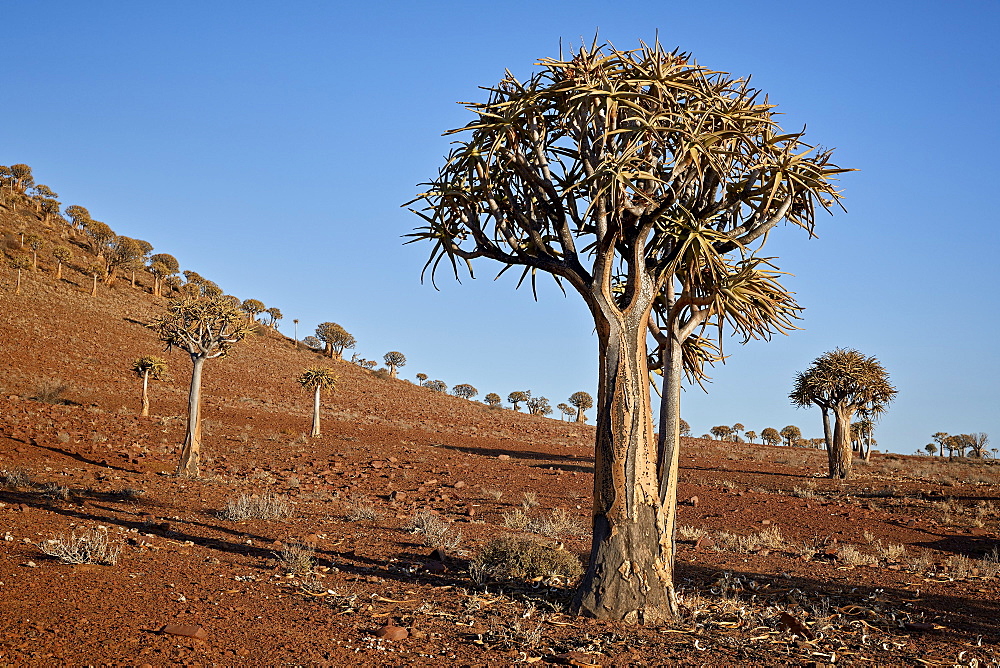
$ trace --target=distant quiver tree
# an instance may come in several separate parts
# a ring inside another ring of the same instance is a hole
[[[569,404],[577,409],[576,418],[577,423],[585,421],[585,412],[593,406],[593,397],[588,393],[583,391],[579,391],[572,394],[569,398]]]
[[[151,326],[166,344],[168,350],[177,347],[188,353],[193,364],[188,403],[188,417],[186,434],[176,474],[185,477],[197,477],[199,473],[201,446],[201,392],[203,368],[207,360],[224,356],[250,332],[244,313],[228,299],[207,297],[190,297],[172,301],[167,308],[167,314],[155,320]]]
[[[137,359],[132,363],[131,370],[142,380],[141,399],[141,416],[149,416],[149,403],[148,384],[150,379],[159,380],[164,379],[168,368],[167,362],[162,358],[154,356],[145,356]]]
[[[398,368],[405,366],[406,362],[406,358],[403,353],[396,351],[389,351],[384,356],[384,361],[389,370],[389,373],[392,378],[396,378],[397,374]]]
[[[464,383],[455,386],[451,389],[454,396],[470,400],[478,395],[478,391],[474,386]]]
[[[347,349],[353,349],[356,344],[355,338],[344,329],[341,325],[331,322],[324,322],[319,325],[316,330],[316,335],[325,345],[325,351],[328,356],[332,358],[342,359],[343,351]]]
[[[324,367],[314,367],[305,370],[297,379],[298,383],[304,388],[313,390],[314,394],[313,401],[313,407],[312,424],[310,437],[321,437],[320,422],[320,399],[322,390],[332,390],[335,386],[337,378],[332,369]]]

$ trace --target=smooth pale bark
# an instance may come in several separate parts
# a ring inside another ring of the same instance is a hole
[[[320,398],[321,388],[318,384],[315,388],[314,396],[313,417],[312,422],[311,437],[317,437],[321,436],[320,425]]]
[[[669,333],[666,345],[661,345],[660,358],[663,362],[663,387],[660,406],[660,429],[657,445],[657,469],[660,499],[664,509],[665,519],[665,533],[671,544],[669,569],[673,574],[676,551],[675,533],[676,526],[677,490],[679,475],[680,429],[680,412],[682,377],[682,358],[678,333],[675,326]]]
[[[833,409],[835,420],[832,447],[830,453],[830,470],[829,477],[835,479],[847,479],[851,477],[852,467],[852,457],[853,453],[850,441],[850,426],[854,411],[850,407],[834,406]]]
[[[654,624],[674,617],[677,611],[671,569],[673,558],[671,540],[666,531],[666,514],[660,499],[656,460],[656,440],[654,436],[649,392],[646,335],[652,292],[647,285],[640,285],[643,293],[634,298],[631,308],[623,312],[616,308],[610,295],[598,295],[588,301],[594,315],[600,348],[599,389],[597,402],[592,550],[587,570],[572,602],[572,612],[580,615],[635,623]]]
[[[821,410],[824,434],[824,439],[827,451],[832,450],[832,434],[829,415],[829,410],[827,407],[820,405]]]
[[[181,450],[181,455],[177,470],[176,475],[186,477],[198,477],[199,473],[201,442],[201,416],[200,412],[202,372],[206,358],[196,355],[191,355],[193,366],[189,397],[187,431],[185,440]]]
[[[20,267],[17,270],[16,284],[14,294],[20,294],[21,290],[22,275],[22,271]]]
[[[63,266],[62,262],[58,262],[57,266],[56,277],[55,275],[56,280],[61,280],[62,276],[62,266]]]
[[[150,371],[148,369],[143,372],[141,403],[141,416],[145,417],[149,415],[149,408],[148,385],[149,375]]]
[[[93,274],[93,281],[91,295],[92,297],[96,296],[97,290],[97,274]]]

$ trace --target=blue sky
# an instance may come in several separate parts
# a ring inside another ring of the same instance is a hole
[[[818,410],[794,409],[786,401],[793,375],[833,346],[854,347],[883,361],[900,393],[875,434],[882,448],[909,454],[938,432],[986,431],[1000,444],[997,270],[996,168],[1000,7],[996,2],[713,2],[638,1],[623,5],[605,2],[412,3],[260,2],[5,2],[1,83],[5,122],[0,127],[0,164],[25,163],[68,204],[81,204],[119,233],[145,239],[240,298],[254,297],[282,310],[287,334],[298,317],[300,337],[324,320],[338,321],[357,337],[359,354],[378,359],[389,349],[406,353],[405,376],[421,372],[452,385],[468,381],[484,393],[529,389],[558,403],[577,390],[595,391],[597,350],[589,316],[580,298],[545,287],[537,303],[506,276],[495,283],[488,260],[479,265],[476,281],[439,280],[440,292],[418,280],[427,249],[400,243],[419,220],[400,207],[437,171],[449,141],[440,134],[471,118],[456,101],[478,100],[508,69],[522,76],[564,44],[599,35],[623,49],[654,39],[689,51],[705,66],[752,77],[784,114],[784,128],[808,127],[807,140],[836,148],[836,162],[861,170],[842,179],[848,213],[819,219],[817,240],[789,227],[777,230],[768,244],[805,310],[803,330],[767,343],[728,346],[729,363],[715,370],[709,392],[687,391],[683,413],[698,435],[716,424],[742,423],[752,430],[798,424],[807,436],[821,435]]]

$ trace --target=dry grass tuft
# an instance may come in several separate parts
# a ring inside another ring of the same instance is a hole
[[[240,521],[251,519],[271,520],[289,517],[291,513],[291,507],[286,497],[269,493],[258,495],[242,494],[237,497],[228,499],[226,508],[220,512],[220,517],[227,520]]]
[[[422,535],[424,545],[429,547],[442,548],[446,550],[453,550],[461,543],[462,533],[454,530],[451,524],[436,514],[426,510],[420,510],[409,520],[408,527],[412,532]]]
[[[306,574],[311,572],[315,564],[315,553],[312,547],[298,543],[289,543],[284,545],[281,551],[274,553],[276,558],[286,573],[298,575]]]
[[[5,469],[0,472],[0,482],[3,486],[15,489],[30,487],[33,482],[31,474],[25,470],[20,468],[10,469]]]
[[[56,558],[65,563],[76,564],[93,564],[116,565],[120,557],[122,545],[120,540],[110,538],[107,529],[102,527],[87,530],[78,536],[74,531],[70,536],[61,536],[44,541],[38,544],[38,548],[45,554]]]

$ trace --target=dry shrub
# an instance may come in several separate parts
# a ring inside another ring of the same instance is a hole
[[[795,497],[805,499],[814,499],[818,497],[815,483],[811,481],[804,486],[795,485],[792,490],[792,495]]]
[[[853,545],[845,544],[838,549],[837,556],[838,560],[844,564],[857,566],[870,564],[875,562],[875,556],[865,553],[861,551]]]
[[[519,509],[514,509],[502,513],[502,520],[505,527],[522,531],[527,530],[532,518],[523,511]]]
[[[38,401],[51,404],[64,404],[66,402],[62,395],[69,389],[69,385],[57,378],[55,379],[46,379],[38,384],[31,398]]]
[[[42,495],[49,499],[67,501],[70,497],[70,489],[67,487],[53,482],[44,484],[40,491]]]
[[[529,538],[506,534],[492,539],[475,557],[472,564],[483,572],[497,579],[516,580],[528,580],[557,577],[572,581],[580,577],[583,571],[580,561],[576,556],[562,549],[558,549]]]
[[[120,540],[110,538],[107,529],[101,527],[96,529],[88,529],[78,536],[74,531],[69,537],[64,535],[41,542],[37,546],[44,554],[57,558],[65,563],[78,564],[94,564],[115,565],[119,560],[122,544]]]
[[[714,538],[716,544],[714,548],[718,551],[749,552],[762,549],[771,549],[778,550],[786,548],[786,543],[777,526],[772,526],[759,532],[742,536],[720,531]]]
[[[281,551],[274,553],[276,558],[286,573],[298,575],[303,574],[310,573],[315,565],[315,554],[312,547],[298,543],[289,543],[284,545]]]
[[[534,491],[524,491],[522,497],[522,509],[526,512],[538,506],[537,493]]]
[[[494,489],[482,488],[481,490],[484,495],[493,499],[498,502],[501,500],[504,493],[501,489]]]
[[[33,482],[31,474],[27,471],[21,468],[5,469],[0,472],[0,482],[3,486],[15,489],[30,487]]]
[[[577,535],[583,532],[583,526],[562,507],[551,508],[550,515],[529,519],[526,530],[553,538],[557,538],[565,534],[572,535]]]
[[[287,517],[291,515],[291,507],[286,497],[269,493],[258,495],[243,494],[227,500],[227,507],[219,513],[222,519],[234,521],[241,521],[249,519],[256,519],[269,520]]]
[[[705,529],[686,525],[678,526],[677,531],[678,535],[684,540],[695,541],[704,536],[708,533]]]
[[[344,516],[346,521],[353,522],[360,522],[362,521],[375,522],[383,517],[383,513],[380,511],[369,501],[361,499],[352,499],[347,503],[348,509]]]
[[[408,527],[413,533],[421,534],[423,538],[423,544],[429,547],[442,548],[448,550],[453,550],[460,544],[462,536],[461,532],[455,532],[451,524],[436,514],[426,510],[420,510],[409,520]]]

